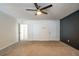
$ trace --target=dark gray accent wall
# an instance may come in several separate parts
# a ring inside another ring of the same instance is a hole
[[[79,10],[66,17],[60,20],[60,40],[65,43],[66,43],[71,46],[77,49],[79,49]]]

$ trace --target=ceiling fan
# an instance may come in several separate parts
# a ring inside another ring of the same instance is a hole
[[[47,14],[49,14],[45,11],[44,10],[53,6],[52,5],[51,3],[50,5],[43,7],[40,6],[36,3],[34,3],[34,4],[36,8],[37,9],[25,9],[28,11],[36,11],[36,14],[35,15]]]

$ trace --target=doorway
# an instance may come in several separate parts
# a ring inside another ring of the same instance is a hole
[[[21,41],[28,40],[28,25],[26,24],[20,24],[19,27],[19,33],[20,31],[19,36],[19,40]]]

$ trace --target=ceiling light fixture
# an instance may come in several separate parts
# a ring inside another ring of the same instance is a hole
[[[39,10],[37,10],[37,15],[41,15],[43,13]]]
[[[45,11],[44,10],[49,8],[52,7],[52,4],[48,5],[44,7],[39,6],[37,3],[34,3],[34,5],[36,9],[25,9],[28,11],[36,11],[35,15],[47,14],[49,14]]]

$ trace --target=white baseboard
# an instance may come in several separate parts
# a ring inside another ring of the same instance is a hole
[[[61,40],[52,39],[54,40],[50,39],[29,39],[25,40],[22,41],[59,41]]]
[[[1,50],[2,50],[18,42],[13,42],[1,48],[0,49]]]

